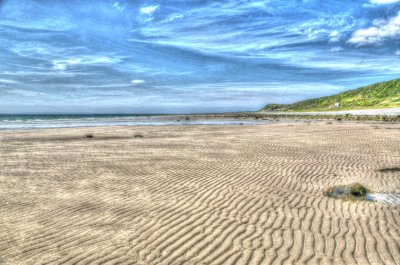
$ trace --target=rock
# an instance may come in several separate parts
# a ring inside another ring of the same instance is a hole
[[[335,186],[328,189],[324,194],[329,197],[334,198],[338,198],[346,200],[368,200],[367,196],[371,191],[359,183],[352,183],[354,184],[347,185]]]

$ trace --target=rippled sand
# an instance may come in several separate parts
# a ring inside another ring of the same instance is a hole
[[[359,182],[373,190],[381,192],[400,193],[400,171],[383,169],[400,167],[400,125],[336,123],[319,122],[310,124],[302,123],[247,126],[232,125],[214,126],[126,127],[59,129],[38,131],[0,132],[0,264],[306,264],[400,264],[400,207],[371,202],[346,202],[325,197],[321,194],[329,186]],[[92,133],[95,138],[82,138],[86,133]],[[133,137],[139,134],[145,137]]]

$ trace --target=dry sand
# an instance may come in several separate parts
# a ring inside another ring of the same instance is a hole
[[[313,123],[243,126],[235,125],[213,126],[127,127],[54,129],[36,131],[0,132],[0,263],[13,264],[306,264],[400,264],[400,208],[373,202],[346,202],[324,197],[323,192],[328,186],[359,182],[376,191],[400,193],[400,171],[382,169],[400,167],[400,125],[339,123],[331,124]],[[94,139],[83,139],[85,133],[93,133]],[[133,137],[140,132],[144,137]]]

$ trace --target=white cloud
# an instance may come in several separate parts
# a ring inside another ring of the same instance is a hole
[[[391,4],[393,3],[400,2],[400,0],[371,0],[369,1],[373,4]]]
[[[329,35],[329,37],[336,37],[340,34],[339,33],[337,30],[333,30]]]
[[[160,5],[150,5],[152,6],[147,6],[140,8],[139,12],[140,16],[140,19],[144,21],[142,22],[151,22],[154,18],[154,14],[160,7]]]
[[[142,7],[140,10],[140,12],[141,14],[151,16],[155,11],[159,9],[159,5],[152,5],[154,6],[150,6]]]
[[[131,83],[134,85],[138,85],[146,83],[144,80],[136,79],[135,80],[131,80]]]
[[[329,37],[329,42],[338,42],[340,39],[340,33],[336,30],[332,30],[334,31],[330,32]]]
[[[400,11],[396,16],[386,20],[385,19],[373,20],[373,26],[366,29],[361,29],[354,32],[348,42],[354,44],[358,45],[379,44],[385,40],[388,39],[400,37]]]
[[[400,50],[396,50],[395,53],[395,55],[400,56]]]
[[[20,82],[14,80],[8,79],[0,79],[0,83],[7,84],[19,84]]]
[[[338,52],[343,50],[343,48],[339,46],[335,47],[333,47],[329,50],[332,52]]]
[[[68,68],[69,66],[80,65],[102,64],[111,64],[120,62],[120,60],[121,59],[102,56],[82,56],[84,57],[79,57],[60,60],[55,60],[51,63],[53,63],[53,68],[57,70],[64,70]]]
[[[121,4],[119,2],[115,2],[113,5],[113,8],[117,10],[121,10],[122,8]]]

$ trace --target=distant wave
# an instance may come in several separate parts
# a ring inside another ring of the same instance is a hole
[[[55,128],[91,127],[104,126],[153,126],[176,125],[213,125],[242,124],[253,125],[267,123],[263,121],[229,120],[230,119],[218,120],[207,119],[201,120],[182,120],[177,117],[169,116],[132,115],[61,115],[0,115],[0,130],[40,129]]]

